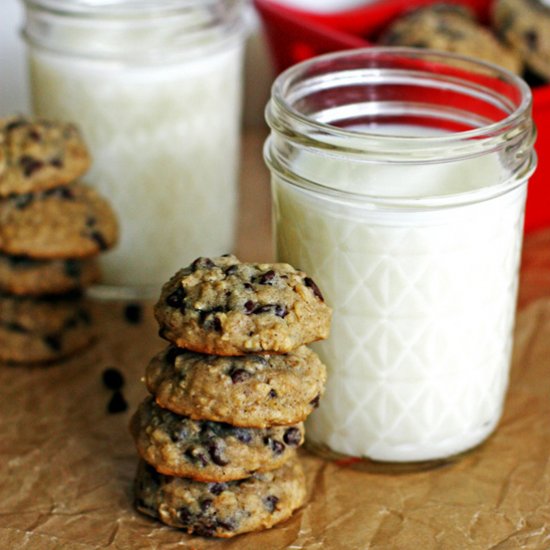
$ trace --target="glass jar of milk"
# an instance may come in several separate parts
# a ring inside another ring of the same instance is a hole
[[[241,102],[241,78],[244,37],[242,0],[25,0],[26,18],[24,33],[27,43],[34,111],[41,116],[70,120],[79,124],[93,154],[93,165],[85,180],[98,187],[111,201],[118,214],[121,227],[121,240],[116,250],[105,255],[103,267],[105,283],[119,287],[137,287],[151,285],[154,291],[178,269],[199,255],[215,255],[233,251],[235,231]]]
[[[527,181],[536,165],[530,91],[524,81],[497,67],[456,56],[418,50],[373,48],[321,56],[290,68],[276,79],[266,116],[272,131],[264,149],[271,172],[277,257],[308,272],[317,281],[334,312],[330,339],[315,346],[329,370],[328,388],[317,411],[310,417],[307,431],[310,446],[333,456],[359,457],[367,465],[421,466],[454,457],[480,444],[493,432],[501,416],[509,372]]]

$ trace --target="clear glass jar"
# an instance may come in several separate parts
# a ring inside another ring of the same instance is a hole
[[[242,0],[113,0],[98,2],[90,0],[25,0],[26,18],[24,33],[27,43],[34,111],[41,116],[69,120],[79,124],[92,152],[93,166],[84,179],[94,185],[112,201],[121,222],[121,239],[118,247],[103,258],[104,282],[121,287],[151,286],[152,293],[179,268],[200,255],[214,255],[230,252],[234,247],[242,85],[242,58],[245,35]]]
[[[360,466],[419,467],[451,458],[477,446],[493,432],[501,416],[509,373],[527,180],[536,167],[530,89],[521,79],[498,67],[456,56],[415,49],[370,48],[318,57],[292,67],[277,78],[266,113],[271,132],[265,147],[265,158],[272,175],[273,212],[277,257],[306,271],[317,281],[334,313],[330,339],[314,346],[329,369],[326,394],[307,423],[309,446],[330,456],[358,457]]]

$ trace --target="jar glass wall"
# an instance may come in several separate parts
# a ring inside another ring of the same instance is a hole
[[[105,255],[103,266],[105,283],[119,287],[151,287],[154,291],[180,267],[200,255],[215,255],[232,251],[234,246],[240,129],[242,64],[244,33],[241,0],[172,0],[160,3],[147,0],[120,0],[99,3],[86,0],[26,0],[26,22],[24,32],[27,43],[33,104],[36,115],[73,121],[79,125],[91,150],[94,164],[84,180],[97,187],[112,203],[119,217],[121,228],[121,240],[116,250]]]
[[[492,433],[500,418],[508,382],[527,181],[536,166],[530,90],[518,77],[496,67],[457,56],[409,49],[371,48],[318,57],[291,68],[276,79],[266,116],[272,132],[265,146],[265,157],[272,174],[273,214],[278,259],[307,271],[318,283],[334,313],[330,339],[314,346],[329,369],[328,387],[318,410],[308,420],[309,445],[328,453],[398,464],[416,464],[449,459],[478,445]]]

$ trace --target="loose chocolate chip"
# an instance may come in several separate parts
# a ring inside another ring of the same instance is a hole
[[[271,513],[275,511],[277,503],[278,503],[279,499],[277,496],[273,495],[268,495],[264,500],[264,504],[267,510]]]
[[[19,160],[19,164],[23,171],[24,177],[29,177],[37,171],[44,167],[44,163],[39,160],[27,155],[23,155]]]
[[[124,310],[124,314],[126,321],[130,324],[139,324],[142,319],[142,308],[140,304],[136,303],[130,303],[125,306]]]
[[[209,488],[211,494],[217,496],[219,495],[227,489],[227,484],[225,483],[212,483]]]
[[[215,464],[219,466],[226,466],[229,462],[223,455],[223,450],[224,452],[223,446],[220,442],[215,440],[209,445],[208,450],[210,457]]]
[[[301,434],[299,429],[295,427],[289,427],[285,432],[283,439],[286,444],[290,446],[298,446],[301,442]]]
[[[309,277],[305,277],[304,282],[307,287],[311,288],[312,291],[317,298],[324,302],[324,298],[319,288],[313,280]]]
[[[213,503],[213,500],[209,498],[205,499],[203,499],[200,503],[200,507],[203,512],[205,512],[210,509]]]
[[[168,306],[175,308],[182,308],[183,304],[186,294],[184,288],[180,286],[175,291],[168,295],[165,301]]]
[[[60,335],[52,334],[50,335],[46,335],[42,338],[47,345],[52,351],[57,352],[61,351],[62,347],[62,344]]]
[[[278,395],[276,391],[277,390],[271,389],[268,394],[270,398],[276,398]]]
[[[245,428],[234,428],[233,430],[233,434],[240,442],[245,443],[247,444],[251,442],[252,438],[252,434],[251,434],[250,430],[249,430]]]
[[[124,386],[125,382],[124,377],[120,370],[116,368],[112,367],[108,367],[103,371],[102,376],[102,380],[104,385],[109,389],[114,391],[119,390]]]
[[[193,515],[189,508],[185,507],[180,507],[177,512],[178,518],[182,523],[184,526],[188,526],[193,517]]]
[[[99,249],[99,250],[104,251],[108,249],[108,244],[103,234],[96,230],[97,231],[93,231],[89,234],[89,238],[94,241],[97,245]]]
[[[320,399],[320,395],[317,395],[314,399],[310,401],[310,405],[314,406],[313,407],[313,408],[317,408],[319,405]]]
[[[259,282],[260,284],[265,285],[271,285],[275,276],[275,271],[273,270],[269,270],[260,277]]]
[[[229,372],[229,376],[230,376],[233,383],[234,384],[242,382],[250,378],[251,374],[246,370],[241,368],[234,368]]]
[[[82,272],[82,266],[81,262],[75,259],[67,259],[64,263],[64,271],[65,275],[71,278],[75,279],[79,278]]]
[[[124,412],[128,409],[128,404],[121,391],[115,391],[112,396],[108,404],[107,409],[110,414],[114,414]]]

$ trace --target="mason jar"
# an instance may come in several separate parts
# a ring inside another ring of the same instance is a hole
[[[118,248],[103,257],[104,282],[117,288],[151,288],[153,293],[179,268],[200,255],[215,255],[231,252],[234,246],[240,137],[243,49],[245,37],[242,0],[111,0],[105,3],[86,0],[24,0],[26,9],[24,34],[28,47],[28,59],[34,111],[39,116],[71,121],[79,125],[91,151],[94,163],[84,180],[97,187],[111,202],[119,217],[121,236]]]
[[[330,338],[314,347],[328,367],[327,391],[307,424],[308,445],[326,456],[344,458],[365,467],[421,467],[451,459],[479,445],[497,428],[508,383],[527,183],[536,166],[530,90],[520,78],[495,66],[455,55],[415,49],[368,48],[321,56],[293,66],[276,79],[266,113],[271,132],[265,146],[265,158],[272,175],[273,215],[277,257],[306,271],[317,281],[334,313]]]

